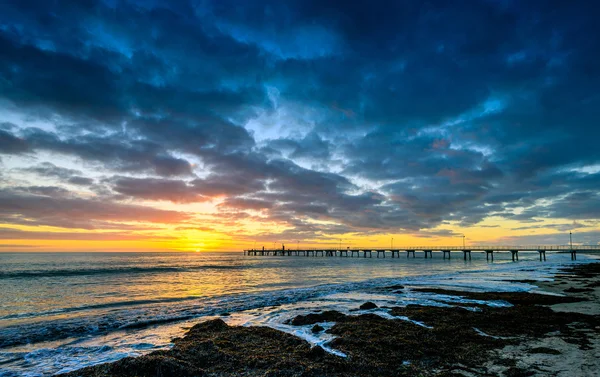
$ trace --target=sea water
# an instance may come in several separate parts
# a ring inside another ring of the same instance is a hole
[[[510,280],[549,280],[559,267],[572,263],[568,254],[548,254],[548,262],[540,262],[537,253],[521,253],[519,262],[512,262],[509,254],[496,254],[494,262],[486,261],[485,255],[473,253],[473,260],[464,261],[459,251],[450,259],[442,259],[441,253],[425,260],[418,252],[416,258],[383,258],[279,256],[245,256],[240,252],[216,253],[0,253],[0,376],[47,376],[170,347],[172,338],[183,335],[187,329],[200,321],[220,317],[232,325],[268,326],[297,335],[341,357],[342,353],[326,346],[331,337],[328,333],[312,334],[309,327],[295,327],[286,323],[294,316],[312,311],[333,309],[349,314],[365,313],[356,309],[367,300],[382,306],[399,306],[414,304],[442,306],[467,304],[472,301],[450,296],[420,292],[410,289],[422,286],[469,290],[524,291],[535,289],[535,285],[514,282]],[[406,289],[395,293],[377,289],[393,285],[404,285]],[[368,311],[386,317],[392,317],[385,308]],[[477,303],[500,306],[509,304],[494,301]],[[590,260],[581,255],[578,264]],[[334,323],[322,323],[326,329]]]

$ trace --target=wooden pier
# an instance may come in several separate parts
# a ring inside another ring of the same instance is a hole
[[[347,257],[353,258],[354,257],[372,258],[375,252],[377,258],[385,258],[388,254],[391,258],[400,257],[400,252],[406,252],[407,259],[412,256],[415,259],[417,252],[423,253],[425,258],[433,258],[433,252],[437,252],[442,253],[442,257],[450,259],[452,252],[462,252],[464,261],[471,260],[471,252],[480,252],[486,254],[486,260],[494,261],[494,254],[501,252],[511,253],[512,261],[519,261],[519,252],[538,252],[540,261],[546,261],[546,252],[570,253],[572,261],[577,259],[577,252],[590,251],[600,252],[600,245],[585,245],[571,246],[567,245],[549,246],[493,246],[487,245],[475,246],[471,245],[467,247],[445,246],[431,247],[433,246],[416,246],[392,248],[376,248],[364,247],[340,249],[340,248],[280,249],[250,249],[244,250],[244,254],[250,256],[280,256]]]

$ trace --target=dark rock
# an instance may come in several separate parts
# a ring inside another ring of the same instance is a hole
[[[326,353],[322,347],[318,346],[315,346],[311,348],[309,352],[309,358],[313,360],[315,360],[323,358],[326,354]]]
[[[557,350],[546,347],[537,347],[529,350],[529,353],[536,354],[546,354],[557,355],[561,354],[561,352]]]
[[[366,310],[378,308],[379,307],[375,304],[371,302],[367,302],[363,304],[360,307],[361,310]]]
[[[402,285],[392,285],[394,286],[390,286],[386,287],[386,289],[391,290],[398,290],[406,288]]]
[[[416,305],[408,305],[403,308],[394,308],[390,314],[397,316],[405,316],[424,323],[435,328],[455,328],[458,336],[467,336],[464,332],[472,331],[473,326],[492,336],[514,338],[526,336],[531,337],[542,337],[551,332],[559,332],[569,337],[569,342],[578,344],[583,347],[587,347],[590,341],[587,335],[574,329],[570,324],[583,323],[591,329],[598,323],[600,324],[600,319],[594,316],[575,313],[553,311],[550,307],[535,305],[517,305],[510,307],[493,308],[480,306],[478,311],[472,311],[457,307],[427,307]],[[454,322],[461,322],[461,326],[456,326]]]
[[[473,292],[449,290],[434,288],[417,288],[416,291],[464,297],[468,299],[481,300],[495,300],[506,301],[514,305],[552,305],[562,303],[569,303],[587,301],[587,299],[579,297],[566,297],[549,295],[545,295],[523,292]]]
[[[317,324],[315,324],[312,328],[312,330],[311,328],[312,333],[318,333],[323,331],[324,329],[323,327]]]
[[[335,322],[346,319],[345,315],[337,311],[326,311],[321,313],[312,313],[305,315],[300,315],[291,320],[291,324],[295,326],[310,325],[320,322]]]
[[[135,358],[127,358],[116,362],[85,368],[62,376],[72,377],[138,377],[201,376],[205,375],[216,376],[231,376],[235,375],[256,376],[272,375],[281,376],[300,376],[339,375],[344,376],[345,367],[341,366],[343,359],[329,354],[319,347],[311,348],[307,342],[292,335],[266,327],[229,327],[220,318],[195,325],[182,339],[176,339],[172,349],[164,351],[155,351],[148,355]],[[320,369],[331,371],[310,373],[307,371]]]
[[[68,374],[74,376],[113,376],[126,377],[149,376],[180,376],[184,377],[201,376],[206,375],[203,371],[188,362],[164,355],[156,354],[141,356],[136,358],[130,357],[125,358],[110,364],[105,364],[95,367],[88,367],[72,373]]]
[[[516,366],[517,362],[516,359],[508,357],[509,358],[500,358],[494,361],[495,364],[508,367],[512,367]]]
[[[192,334],[200,332],[208,332],[223,331],[228,329],[229,327],[223,320],[219,319],[216,319],[208,321],[202,322],[191,327],[188,334]]]
[[[565,289],[564,292],[569,293],[585,293],[594,292],[594,289],[590,288],[580,288],[570,287],[572,288]]]
[[[527,377],[534,376],[536,372],[526,370],[521,368],[514,367],[510,367],[505,373],[505,377]]]
[[[220,316],[225,317],[230,316],[230,313],[226,312],[222,312],[224,313],[220,313]]]
[[[401,290],[405,288],[403,285],[390,285],[392,286],[378,287],[371,289],[375,292],[382,292],[397,291]]]

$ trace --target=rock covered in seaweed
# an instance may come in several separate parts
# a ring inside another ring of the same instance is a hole
[[[368,310],[378,308],[378,306],[372,302],[367,302],[363,304],[358,307],[362,310]]]

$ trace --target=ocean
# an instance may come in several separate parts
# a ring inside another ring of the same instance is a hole
[[[285,321],[299,314],[317,310],[334,309],[347,313],[362,313],[357,308],[367,300],[382,306],[400,306],[410,304],[437,305],[460,305],[464,300],[456,297],[415,291],[410,288],[423,286],[455,289],[506,291],[527,291],[536,289],[535,285],[510,280],[549,280],[561,265],[572,263],[568,254],[548,254],[548,261],[540,263],[537,253],[520,253],[520,262],[511,262],[510,253],[496,254],[494,263],[486,261],[484,254],[473,253],[473,260],[464,261],[460,252],[455,253],[452,259],[442,259],[441,253],[434,253],[433,259],[424,259],[418,252],[416,258],[391,258],[275,256],[245,256],[240,252],[216,253],[0,253],[0,376],[47,376],[170,347],[170,341],[201,320],[220,317],[232,325],[264,325],[292,333],[343,357],[341,352],[327,347],[330,334],[313,335],[309,328],[289,326]],[[406,288],[392,293],[378,288],[401,284]],[[391,316],[384,308],[369,311],[384,316]],[[576,263],[585,263],[590,258],[580,254]],[[482,303],[489,305],[510,305],[499,301]]]

